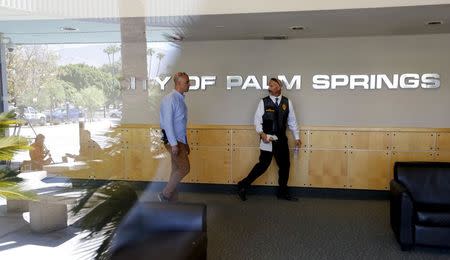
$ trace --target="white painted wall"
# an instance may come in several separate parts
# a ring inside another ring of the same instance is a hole
[[[300,125],[317,126],[393,127],[450,127],[450,34],[435,35],[377,37],[305,39],[281,41],[231,41],[191,42],[183,44],[175,70],[185,71],[192,75],[217,75],[217,85],[204,91],[192,91],[187,94],[186,99],[189,109],[189,124],[252,124],[254,111],[260,98],[266,95],[266,91],[234,89],[230,91],[226,91],[226,75],[266,75],[271,76],[281,74],[291,75],[302,74],[302,89],[282,92],[293,101]],[[316,74],[387,74],[408,72],[421,73],[437,72],[441,77],[441,87],[437,89],[403,89],[391,90],[384,88],[380,90],[350,90],[346,88],[334,90],[313,90],[312,85],[312,76]],[[129,111],[133,118],[124,118],[124,123],[158,123],[159,98],[155,98],[151,103],[141,104],[141,107],[150,108],[150,112]]]

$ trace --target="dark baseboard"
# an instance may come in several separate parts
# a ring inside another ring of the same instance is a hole
[[[324,188],[294,187],[290,187],[290,192],[294,195],[298,197],[324,198],[343,199],[354,199],[377,200],[385,200],[389,199],[389,191],[371,190],[344,189]],[[187,183],[181,183],[178,188],[181,192],[211,193],[234,194],[237,190],[237,186],[234,184],[209,184]],[[156,192],[162,190],[166,183],[162,182],[130,181],[126,181],[140,190],[149,189]],[[262,186],[254,185],[249,189],[248,194],[269,195],[275,195],[277,188],[276,186]],[[98,187],[107,183],[109,181],[103,180],[71,179],[72,183],[74,187],[89,186],[94,187]]]

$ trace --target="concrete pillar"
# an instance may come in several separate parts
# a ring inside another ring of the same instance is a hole
[[[142,14],[138,17],[124,17],[120,19],[121,37],[122,79],[121,84],[123,106],[122,115],[122,123],[129,123],[144,122],[146,117],[150,112],[148,101],[148,94],[147,90],[143,88],[142,82],[147,79],[147,47],[146,28],[145,7],[142,1],[121,1],[119,7],[120,13],[125,12],[132,6],[134,11]],[[131,81],[132,77],[135,84],[135,89],[130,89]]]

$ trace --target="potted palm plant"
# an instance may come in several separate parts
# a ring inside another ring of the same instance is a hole
[[[5,161],[10,161],[13,157],[16,152],[23,150],[28,150],[29,148],[27,140],[25,138],[18,136],[7,136],[6,132],[11,125],[19,125],[23,123],[16,118],[16,113],[13,111],[0,114],[0,160]],[[17,184],[22,180],[18,177],[19,171],[17,170],[13,170],[8,167],[4,166],[3,168],[0,168],[0,197],[8,199],[32,199],[32,195],[30,193],[22,191]]]

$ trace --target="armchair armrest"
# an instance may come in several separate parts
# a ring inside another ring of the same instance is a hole
[[[390,220],[391,226],[395,234],[398,241],[403,248],[407,248],[413,246],[414,242],[413,215],[414,217],[414,208],[413,201],[406,188],[399,182],[393,179],[390,183]]]

